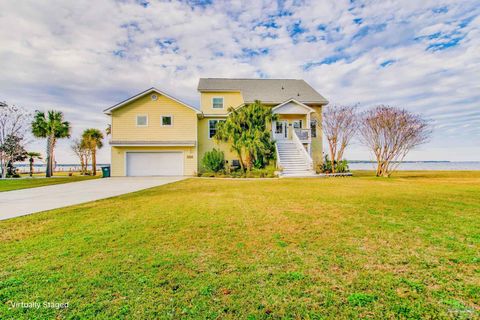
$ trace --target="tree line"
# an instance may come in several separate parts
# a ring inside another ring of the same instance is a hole
[[[28,160],[30,164],[30,176],[33,176],[33,168],[35,159],[43,159],[41,153],[32,151],[27,153],[25,146],[30,142],[27,138],[30,132],[36,138],[42,138],[46,139],[46,177],[51,177],[53,174],[55,158],[54,156],[56,144],[59,139],[68,139],[71,135],[71,126],[70,122],[65,120],[62,112],[54,110],[50,110],[46,112],[36,110],[33,115],[22,108],[2,102],[0,105],[0,157],[1,177],[16,176],[15,168],[13,163]],[[96,153],[98,149],[102,148],[104,136],[100,129],[91,128],[85,129],[80,139],[73,140],[72,150],[79,157],[81,164],[81,174],[88,174],[88,162],[91,158],[92,174],[96,176]]]

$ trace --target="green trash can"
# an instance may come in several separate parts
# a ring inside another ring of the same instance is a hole
[[[102,171],[102,178],[110,177],[110,166],[105,166],[101,167]]]

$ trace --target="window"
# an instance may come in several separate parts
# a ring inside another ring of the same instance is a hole
[[[293,127],[296,129],[301,129],[302,127],[302,120],[295,120],[293,123]]]
[[[313,138],[317,137],[317,120],[312,120],[310,121],[311,137]]]
[[[212,108],[221,109],[223,108],[223,97],[214,97],[216,98],[212,98]]]
[[[284,131],[283,130],[284,123],[280,121],[276,121],[275,133],[278,134],[280,134]]]
[[[161,116],[161,125],[164,126],[172,126],[173,124],[173,117],[169,115],[167,116]]]
[[[137,115],[136,122],[137,126],[142,127],[148,126],[148,116],[146,115]]]
[[[210,139],[211,138],[216,134],[217,130],[217,125],[220,121],[221,122],[226,120],[209,120],[209,131],[208,135]]]

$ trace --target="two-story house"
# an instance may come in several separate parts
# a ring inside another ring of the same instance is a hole
[[[225,120],[228,116],[230,107],[238,108],[258,100],[272,108],[272,112],[278,115],[278,120],[272,124],[272,139],[276,140],[277,152],[277,162],[285,175],[312,175],[314,167],[322,162],[321,108],[329,102],[302,79],[235,79],[201,78],[197,87],[200,94],[200,110],[156,88],[151,88],[117,104],[104,111],[111,116],[112,134],[110,139],[112,176],[189,175],[193,175],[202,170],[201,161],[204,153],[214,148],[218,148],[224,151],[226,160],[230,163],[237,158],[230,150],[230,146],[224,143],[215,143],[214,138],[217,122]]]

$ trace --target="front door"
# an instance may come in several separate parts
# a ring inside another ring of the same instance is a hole
[[[276,121],[275,124],[275,139],[278,140],[284,140],[288,138],[288,122],[284,120],[280,120],[282,121]]]

